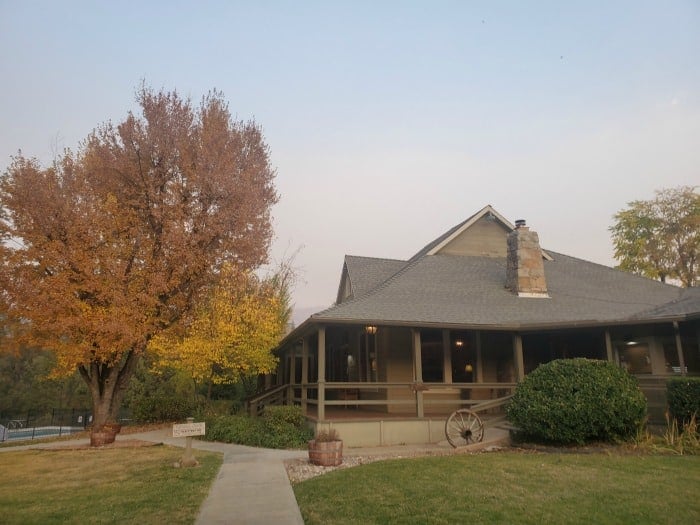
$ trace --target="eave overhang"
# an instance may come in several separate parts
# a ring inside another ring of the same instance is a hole
[[[641,318],[613,320],[591,320],[548,322],[518,323],[482,324],[468,323],[445,323],[410,321],[391,321],[383,319],[345,319],[311,316],[286,336],[274,350],[276,352],[294,341],[315,333],[314,327],[334,325],[357,326],[371,325],[389,327],[462,330],[488,331],[524,332],[598,328],[612,328],[626,326],[673,323],[694,320],[700,318],[700,314],[684,314],[652,318]]]

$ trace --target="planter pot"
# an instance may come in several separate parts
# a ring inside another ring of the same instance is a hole
[[[342,462],[342,454],[343,444],[342,440],[324,442],[320,442],[315,440],[308,441],[309,460],[311,464],[322,466],[339,466]]]
[[[90,437],[90,444],[92,447],[96,447],[105,445],[113,443],[115,440],[116,434],[106,429],[99,431],[91,432]]]

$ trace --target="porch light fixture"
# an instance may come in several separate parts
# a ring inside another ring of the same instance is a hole
[[[627,341],[624,343],[628,346],[632,346],[640,344],[636,341]]]
[[[465,365],[465,372],[469,373],[473,372],[473,365],[469,363]]]
[[[464,341],[462,340],[456,340],[455,342],[455,346],[459,347],[463,347],[464,345]]]
[[[371,326],[366,326],[365,329],[366,333],[372,335],[376,334],[377,330],[377,327],[375,326],[369,325]]]

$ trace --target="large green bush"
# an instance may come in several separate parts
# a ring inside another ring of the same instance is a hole
[[[245,415],[222,416],[207,420],[206,440],[240,444],[250,446],[270,448],[301,448],[306,446],[308,440],[313,437],[299,406],[280,406],[278,407],[266,407],[263,416],[259,418],[255,418]]]
[[[582,444],[588,441],[615,441],[632,437],[643,424],[646,416],[646,399],[638,387],[636,379],[625,371],[609,362],[579,358],[557,360],[541,365],[531,373],[518,385],[514,396],[506,410],[509,420],[520,429],[524,438],[542,442],[566,444]]]
[[[184,420],[188,417],[196,416],[202,409],[202,404],[199,402],[190,398],[180,397],[173,397],[161,394],[156,394],[150,397],[140,397],[134,400],[130,406],[132,418],[137,422],[158,422],[179,421]]]
[[[203,409],[203,399],[195,394],[192,380],[185,372],[171,368],[153,371],[151,358],[147,356],[139,365],[135,374],[130,383],[124,402],[124,406],[131,411],[132,418],[138,422],[181,421],[189,417],[198,415]]]
[[[696,377],[682,377],[680,378],[672,378],[667,381],[667,398],[669,410],[671,414],[677,421],[680,426],[686,425],[694,414],[700,419],[700,378]]]

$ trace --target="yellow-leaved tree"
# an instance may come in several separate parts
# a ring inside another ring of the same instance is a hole
[[[290,315],[288,286],[291,274],[286,268],[263,280],[251,272],[241,273],[231,266],[226,266],[222,270],[219,280],[208,292],[189,320],[176,330],[161,333],[150,341],[149,350],[156,354],[158,364],[162,366],[173,366],[187,371],[197,383],[209,385],[209,398],[212,384],[232,383],[253,375],[271,372],[276,365],[277,359],[271,352],[284,334]]]

